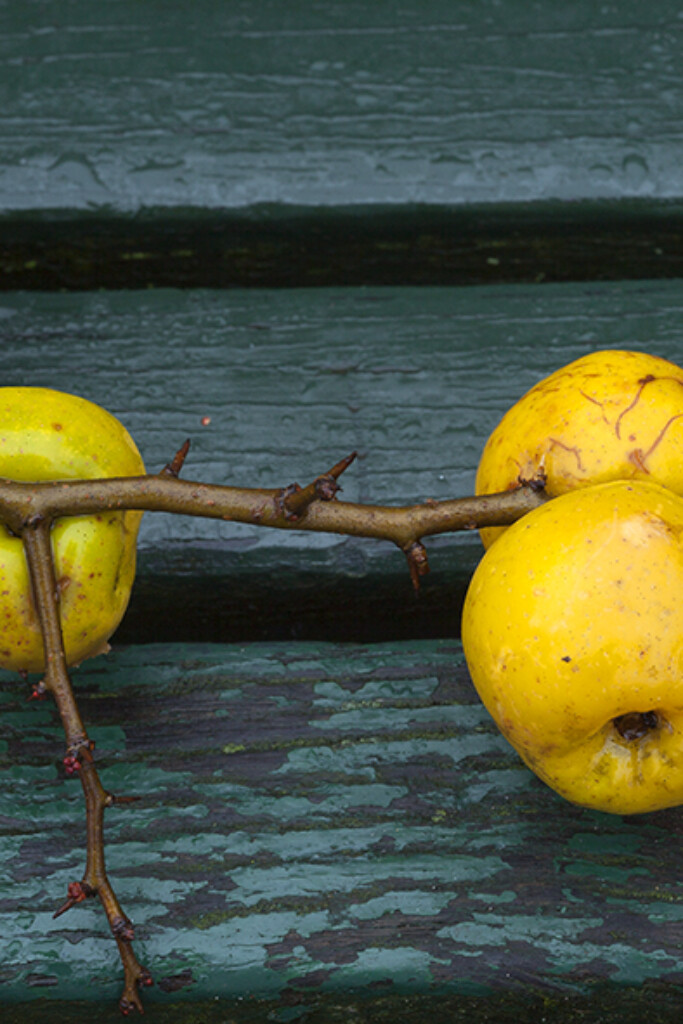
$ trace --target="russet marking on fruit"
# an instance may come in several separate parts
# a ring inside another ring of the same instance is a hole
[[[549,437],[550,448],[558,447],[571,454],[575,457],[578,471],[583,473],[585,468],[581,458],[581,449],[577,446],[569,446],[558,439],[553,437]]]
[[[673,422],[683,417],[683,413],[672,415],[662,428],[646,452],[641,449],[636,449],[630,453],[629,458],[635,464],[637,468],[648,474],[651,473],[645,464],[647,460],[654,452],[661,443]],[[635,441],[635,435],[630,435],[629,440]]]
[[[619,415],[615,423],[615,432],[617,439],[621,439],[621,420],[632,410],[633,410],[640,400],[644,387],[648,384],[653,382],[657,379],[653,374],[649,374],[638,381],[638,388],[633,399]]]
[[[594,397],[586,393],[583,389],[579,388],[579,394],[588,401],[600,408],[602,417],[604,423],[609,426],[610,423],[605,412],[604,402],[600,401]]]
[[[651,479],[683,495],[683,379],[680,368],[668,361],[642,352],[610,350],[588,354],[538,382],[506,412],[484,446],[476,478],[477,495],[513,488],[520,477],[528,477],[541,467],[547,472],[547,492],[552,498],[567,491],[614,479]],[[504,527],[482,529],[481,536],[486,547],[504,532]]]

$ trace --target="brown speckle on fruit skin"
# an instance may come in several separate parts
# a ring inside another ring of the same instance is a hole
[[[58,432],[59,432],[63,429],[63,425],[60,423],[56,422],[52,424],[53,429]]]
[[[64,575],[57,580],[57,584],[58,592],[61,596],[68,588],[72,582],[71,577]]]

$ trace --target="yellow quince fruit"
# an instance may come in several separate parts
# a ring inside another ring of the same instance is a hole
[[[683,499],[661,485],[640,481],[618,481],[575,490],[545,504],[516,522],[488,549],[473,575],[463,609],[462,640],[470,673],[480,697],[504,735],[528,765],[547,784],[569,800],[588,807],[621,814],[645,812],[683,804]]]
[[[477,471],[475,489],[477,494],[493,493],[515,488],[521,481],[545,476],[547,493],[553,497],[577,488],[616,479],[641,479],[657,482],[683,495],[683,370],[667,360],[641,352],[610,350],[591,353],[561,368],[534,386],[505,414],[486,442]],[[485,548],[504,532],[504,526],[480,530]]]
[[[0,478],[28,482],[144,475],[144,465],[136,445],[121,423],[104,409],[80,397],[44,388],[0,387]],[[127,606],[135,572],[137,534],[142,515],[141,511],[105,512],[95,515],[67,517],[55,520],[51,535],[60,599],[60,615],[67,662],[74,665],[108,648],[106,642],[119,624]],[[44,651],[21,539],[0,524],[0,666],[8,669],[44,671]]]

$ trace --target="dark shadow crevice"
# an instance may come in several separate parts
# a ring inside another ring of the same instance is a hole
[[[430,206],[394,207],[301,208],[263,205],[239,211],[154,209],[130,216],[103,211],[85,215],[59,211],[7,215],[0,219],[0,290],[67,290],[173,288],[246,288],[383,285],[463,285],[671,278],[683,276],[683,206],[679,202],[628,201],[618,202],[495,204],[454,208]]]

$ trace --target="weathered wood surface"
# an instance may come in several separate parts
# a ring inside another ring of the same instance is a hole
[[[97,6],[86,0],[21,3],[0,3],[0,288],[62,288],[282,284],[452,283],[676,276],[683,235],[680,116],[683,23],[675,0],[649,4],[498,0],[458,3],[436,0],[398,6],[343,0],[280,3],[275,0],[164,5],[115,0]]]
[[[343,481],[345,498],[397,504],[470,493],[481,446],[503,411],[536,380],[570,359],[599,347],[639,347],[683,362],[681,280],[604,285],[600,279],[681,277],[683,145],[678,124],[683,28],[680,5],[496,0],[465,4],[434,0],[402,7],[341,2],[143,4],[0,0],[0,289],[448,283],[592,279],[591,285],[473,288],[401,288],[52,294],[7,292],[0,297],[0,384],[42,384],[82,394],[118,414],[136,437],[149,468],[161,467],[188,435],[194,440],[186,477],[258,486],[305,482],[354,448],[362,455]],[[139,582],[114,654],[77,672],[77,688],[109,788],[142,796],[139,804],[110,812],[107,833],[111,877],[138,926],[140,952],[157,975],[150,1010],[170,1022],[357,1021],[513,1021],[678,1022],[683,1001],[683,912],[680,877],[681,809],[625,820],[573,808],[539,784],[499,736],[471,689],[458,641],[416,638],[457,636],[462,593],[481,550],[475,537],[434,539],[429,545],[433,570],[416,602],[399,555],[384,545],[148,515],[142,527]],[[26,704],[23,683],[0,677],[0,1001],[4,1023],[81,1022],[103,996],[113,1004],[97,1018],[115,1020],[120,969],[101,914],[83,906],[56,922],[50,916],[83,863],[80,786],[61,774],[62,737],[52,704]],[[121,647],[123,641],[237,641]],[[258,638],[318,641],[249,644]]]
[[[74,674],[82,710],[95,740],[105,785],[114,792],[140,795],[140,803],[107,812],[107,846],[111,878],[137,926],[139,952],[154,970],[157,986],[151,996],[164,1020],[415,1020],[442,1008],[446,1020],[522,1020],[520,1002],[553,1020],[677,1020],[683,991],[683,903],[680,878],[682,808],[628,819],[584,810],[562,801],[532,776],[497,732],[473,691],[458,642],[409,642],[393,645],[163,645],[123,648]],[[119,966],[101,914],[85,905],[54,922],[51,914],[82,867],[81,786],[61,774],[62,738],[51,703],[26,704],[25,684],[4,674],[2,680],[0,923],[0,999],[17,1020],[81,1020],[89,1000],[117,998]],[[188,999],[202,1008],[199,1018],[175,1003]]]
[[[398,504],[472,494],[476,466],[486,438],[506,409],[538,379],[577,356],[606,346],[644,349],[683,363],[683,286],[680,281],[532,287],[161,292],[74,294],[5,294],[0,297],[0,377],[3,384],[47,385],[84,395],[119,415],[138,442],[149,470],[160,469],[188,436],[193,444],[184,474],[189,479],[268,487],[307,482],[355,448],[361,456],[343,477],[343,499]],[[402,554],[386,543],[271,531],[226,523],[150,514],[142,522],[139,580],[121,639],[152,641],[178,639],[228,640],[299,637],[360,640],[458,634],[461,595],[481,551],[477,537],[460,535],[428,542],[433,573],[424,579],[420,600],[414,601]]]
[[[332,0],[315,3],[256,0],[219,4],[207,0],[161,6],[119,0],[96,6],[86,0],[54,0],[28,5],[7,0],[0,6],[0,77],[5,91],[0,116],[3,151],[0,190],[4,210],[113,209],[135,212],[146,207],[242,208],[260,203],[316,206],[379,203],[462,203],[558,198],[681,198],[680,76],[683,24],[677,2],[601,4],[480,0],[466,4],[435,0],[401,6]]]

